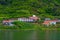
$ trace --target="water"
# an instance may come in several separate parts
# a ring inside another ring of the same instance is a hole
[[[58,30],[59,31],[55,30],[44,30],[46,31],[42,30],[0,30],[0,40],[60,40],[60,31]]]

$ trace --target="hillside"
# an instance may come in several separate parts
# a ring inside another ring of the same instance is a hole
[[[0,0],[0,19],[4,18],[8,18],[21,17],[26,17],[30,16],[34,14],[42,18],[43,17],[57,18],[60,18],[60,0]]]

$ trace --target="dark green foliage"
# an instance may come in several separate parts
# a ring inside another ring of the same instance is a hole
[[[17,27],[21,29],[32,29],[36,26],[34,24],[25,22],[15,21],[17,22],[13,22],[14,25],[15,23],[16,27]]]
[[[52,19],[52,15],[53,17],[57,16],[58,17],[60,16],[60,0],[0,0],[0,17],[6,17],[6,18],[9,17],[9,18],[14,18],[14,17],[23,17],[24,16],[24,17],[28,17],[34,14],[35,14],[41,17],[42,14],[47,16],[46,17],[48,17],[48,15],[50,15]],[[46,14],[47,14],[47,15]]]

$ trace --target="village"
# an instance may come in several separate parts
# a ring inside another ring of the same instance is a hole
[[[0,0],[0,40],[60,40],[60,0]]]
[[[37,22],[41,23],[38,21],[41,21],[41,18],[37,17],[39,16],[34,15],[28,18],[23,17],[19,18],[6,19],[2,21],[2,24],[6,26],[14,26],[13,22],[18,21],[22,22],[26,22],[27,24],[27,22],[32,23],[39,23]],[[58,19],[51,20],[50,18],[45,18],[45,19],[41,24],[45,26],[49,26],[54,25],[55,27],[57,23],[60,23],[60,20]]]

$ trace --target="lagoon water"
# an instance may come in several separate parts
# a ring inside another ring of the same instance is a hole
[[[42,30],[0,30],[0,40],[60,40],[60,30],[56,31],[58,30],[44,30],[46,31]]]

